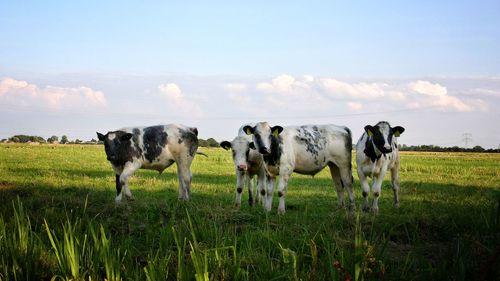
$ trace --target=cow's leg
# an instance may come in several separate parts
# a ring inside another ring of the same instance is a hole
[[[285,199],[289,177],[290,175],[287,173],[281,173],[280,171],[280,174],[278,186],[279,205],[278,208],[278,214],[284,214],[285,212]]]
[[[363,203],[362,208],[364,212],[368,212],[370,208],[369,207],[369,196],[370,188],[367,177],[366,176],[362,170],[359,166],[357,171],[360,183],[362,189]]]
[[[122,186],[120,180],[120,175],[118,174],[115,175],[116,189],[116,193],[117,197],[120,196],[119,200],[121,201],[121,196]],[[115,200],[119,201],[116,199],[115,199]]]
[[[253,206],[255,202],[254,199],[253,193],[254,185],[253,176],[250,176],[247,172],[246,177],[247,183],[249,195],[249,199],[248,200],[249,206]]]
[[[270,211],[272,207],[273,196],[275,181],[276,177],[272,176],[268,176],[266,195],[265,206],[264,206],[267,211]]]
[[[245,177],[245,173],[236,169],[236,175],[237,179],[236,188],[236,192],[235,205],[238,209],[241,205],[241,198],[244,187]]]
[[[177,162],[177,169],[179,184],[179,194],[178,196],[179,200],[183,200],[185,201],[189,200],[190,189],[191,181],[192,176],[190,168],[193,158],[189,157],[182,158],[182,156]]]
[[[329,166],[332,179],[337,192],[338,200],[338,207],[343,209],[344,205],[344,189],[341,182],[341,178],[339,168],[335,164],[331,163]]]
[[[134,199],[130,190],[128,186],[128,179],[136,170],[140,168],[141,164],[138,162],[127,162],[124,167],[122,172],[119,177],[119,181],[122,188],[122,191],[115,199],[116,202],[120,202],[122,198],[122,193],[126,193],[125,194],[128,200],[132,200]]]
[[[399,165],[395,165],[391,170],[392,186],[393,191],[394,195],[394,204],[395,208],[399,208],[399,194],[398,194],[400,187],[399,169]]]
[[[373,177],[373,185],[372,190],[374,198],[373,201],[372,210],[374,213],[378,213],[379,209],[378,204],[379,197],[381,196],[381,189],[382,185],[387,169],[387,167],[383,167],[385,168],[382,168],[380,174],[377,175]]]
[[[266,180],[266,176],[264,170],[257,175],[257,185],[256,198],[256,202],[261,202],[263,205],[265,201],[265,186],[267,181]]]
[[[349,209],[351,210],[355,210],[355,199],[353,187],[353,181],[351,165],[349,162],[347,165],[342,166],[339,168],[340,172],[341,182],[343,188],[347,190],[349,198]]]

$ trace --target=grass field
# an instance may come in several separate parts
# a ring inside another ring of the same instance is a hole
[[[260,206],[249,207],[246,203],[238,210],[234,208],[235,179],[230,152],[219,149],[202,149],[210,158],[197,156],[192,167],[194,175],[190,202],[177,202],[177,180],[174,166],[159,175],[154,171],[139,170],[131,180],[129,187],[137,200],[116,205],[113,173],[101,146],[58,145],[23,145],[1,144],[0,152],[0,280],[276,280],[500,280],[500,154],[402,153],[401,178],[401,208],[393,209],[389,175],[383,185],[379,216],[360,212],[361,194],[357,176],[354,172],[357,210],[353,212],[336,209],[337,197],[326,169],[313,178],[294,174],[290,182],[287,197],[287,213],[283,216],[277,215],[277,195],[271,213],[264,212]]]

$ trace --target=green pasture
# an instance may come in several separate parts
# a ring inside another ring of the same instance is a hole
[[[383,186],[379,215],[361,213],[361,188],[354,170],[357,211],[337,209],[337,196],[327,169],[312,178],[294,174],[290,181],[286,201],[286,215],[277,215],[277,195],[271,212],[267,213],[258,205],[251,207],[245,203],[249,196],[245,190],[241,209],[234,208],[235,182],[231,153],[221,149],[199,149],[210,157],[197,156],[192,165],[193,179],[190,202],[178,202],[176,168],[172,166],[161,175],[154,171],[140,170],[130,179],[130,188],[136,200],[115,204],[114,176],[101,145],[26,145],[0,144],[0,280],[499,280],[500,271],[500,154],[448,153],[401,153],[401,207],[395,210],[392,205],[393,198],[388,175]]]

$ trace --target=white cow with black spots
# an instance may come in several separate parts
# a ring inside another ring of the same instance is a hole
[[[198,148],[197,128],[180,125],[171,124],[169,125],[161,125],[149,127],[137,127],[125,128],[105,134],[97,133],[98,139],[104,143],[107,160],[111,163],[116,176],[116,187],[117,195],[114,201],[119,202],[122,200],[122,188],[128,199],[133,199],[132,194],[129,189],[128,184],[128,179],[138,168],[156,170],[161,173],[168,167],[175,162],[177,164],[177,168],[179,183],[179,199],[184,200],[188,200],[190,191],[191,180],[192,176],[190,167]]]
[[[245,185],[248,187],[249,193],[249,197],[248,201],[250,206],[254,205],[255,201],[259,201],[259,193],[265,196],[266,174],[262,155],[256,150],[251,136],[247,135],[243,130],[244,125],[238,130],[238,134],[231,142],[227,141],[222,141],[220,144],[221,147],[227,150],[231,149],[237,181],[236,182],[236,206],[241,207],[241,195],[244,189]],[[254,186],[253,178],[256,176],[257,180],[257,191],[254,198],[253,194]]]
[[[282,127],[277,125],[272,127],[266,122],[261,122],[253,126],[245,126],[244,131],[248,134],[252,134],[254,143],[257,149],[263,156],[267,173],[270,175],[266,196],[265,208],[269,211],[272,205],[272,199],[274,188],[274,177],[279,176],[278,190],[279,200],[278,214],[283,214],[285,210],[285,199],[289,178],[293,172],[309,175],[315,175],[328,165],[337,190],[339,207],[344,207],[344,187],[348,191],[351,210],[355,208],[354,195],[352,185],[352,172],[351,161],[352,139],[350,130],[346,127],[331,125],[311,125]]]
[[[375,126],[367,125],[364,129],[365,131],[359,140],[356,146],[356,153],[357,171],[363,192],[364,201],[363,206],[363,211],[369,211],[368,197],[370,189],[367,177],[372,177],[373,181],[372,185],[373,199],[372,211],[378,214],[378,201],[381,194],[381,187],[387,170],[391,170],[392,180],[392,186],[394,194],[394,206],[399,208],[399,197],[398,192],[400,185],[399,172],[400,158],[396,138],[406,130],[402,126],[391,127],[389,123],[385,121],[380,121]]]

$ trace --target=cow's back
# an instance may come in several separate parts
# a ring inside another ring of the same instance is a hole
[[[344,165],[351,162],[352,141],[350,132],[348,128],[334,125],[305,125],[303,126],[286,126],[281,134],[283,151],[282,156],[284,161],[290,161],[294,162],[294,170],[299,173],[308,174],[314,174],[318,172],[331,162],[337,165]]]
[[[145,127],[127,127],[120,130],[133,134],[131,141],[131,146],[137,151],[140,156],[136,161],[142,161],[142,168],[149,169],[153,169],[161,171],[172,164],[173,162],[177,161],[179,157],[186,157],[184,156],[194,157],[198,146],[197,132],[197,128],[176,124],[170,124],[166,125],[161,125]]]

